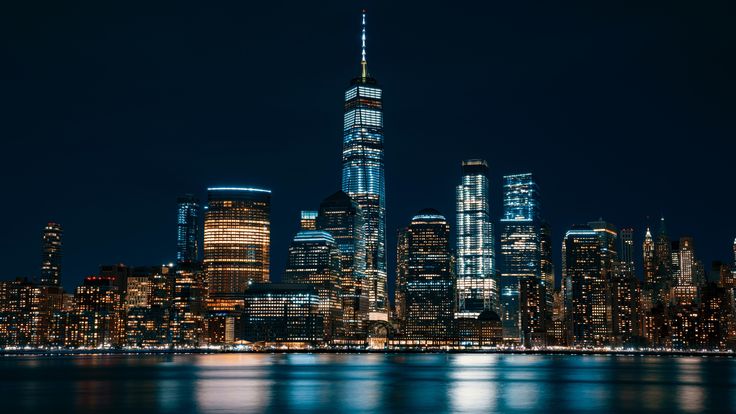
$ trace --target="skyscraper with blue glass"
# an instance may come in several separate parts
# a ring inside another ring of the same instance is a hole
[[[458,317],[476,317],[486,309],[497,310],[498,300],[498,292],[495,275],[493,225],[490,218],[488,166],[486,160],[473,159],[462,161],[462,175],[461,184],[456,187],[456,206],[457,224],[456,228],[457,256],[457,275]]]
[[[362,17],[362,44],[361,75],[353,80],[345,93],[342,168],[342,190],[346,193],[361,207],[364,217],[364,229],[366,253],[365,283],[368,292],[370,319],[387,319],[388,312],[385,225],[385,195],[382,90],[378,86],[376,80],[370,76],[367,70],[366,49],[366,16],[364,11]]]
[[[539,190],[531,173],[504,176],[504,202],[503,215],[501,220],[500,257],[502,274],[500,280],[500,287],[501,315],[503,326],[504,338],[508,341],[521,340],[521,323],[519,297],[519,281],[523,278],[542,279],[541,261],[541,223],[539,211]]]
[[[198,261],[199,257],[199,237],[200,229],[199,225],[200,215],[200,209],[199,200],[191,194],[187,194],[177,199],[177,263],[193,263]]]

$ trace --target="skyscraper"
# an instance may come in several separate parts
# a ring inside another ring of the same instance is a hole
[[[313,286],[317,291],[320,299],[319,308],[324,324],[324,339],[330,341],[343,334],[342,326],[341,267],[341,259],[340,252],[332,235],[326,231],[320,230],[301,230],[294,238],[289,248],[286,272],[286,282]]]
[[[318,212],[309,210],[302,210],[300,214],[300,230],[316,230],[316,220]]]
[[[653,283],[657,292],[667,288],[671,281],[673,271],[672,264],[671,244],[666,229],[664,217],[660,218],[660,225],[657,236],[654,243],[654,256],[655,270]],[[657,298],[658,300],[660,295],[656,293]]]
[[[620,232],[620,253],[619,258],[621,265],[625,268],[625,272],[633,274],[634,272],[634,249],[633,234],[634,230],[631,228],[623,228]]]
[[[61,270],[62,248],[62,236],[63,232],[61,227],[58,223],[49,222],[44,228],[42,236],[42,253],[41,276],[40,281],[43,286],[61,286]]]
[[[656,268],[655,257],[655,252],[654,241],[649,227],[647,227],[645,236],[643,244],[643,260],[644,276],[644,280],[648,285],[654,282]]]
[[[476,317],[485,309],[498,309],[498,291],[495,276],[493,225],[490,216],[488,165],[485,160],[472,159],[463,161],[461,165],[462,176],[460,185],[456,187],[456,222],[458,313],[458,317]]]
[[[564,252],[565,274],[570,286],[569,314],[573,343],[577,346],[602,346],[608,344],[610,333],[608,315],[607,285],[604,277],[603,264],[603,244],[599,233],[587,226],[576,226],[566,233],[564,241]]]
[[[407,269],[405,286],[406,318],[404,325],[403,337],[409,345],[440,346],[447,345],[453,338],[453,322],[455,310],[455,280],[452,268],[453,262],[449,244],[450,230],[446,218],[434,209],[424,209],[417,213],[412,219],[405,233]]]
[[[620,260],[615,265],[610,284],[612,338],[615,345],[630,345],[634,343],[634,339],[640,335],[639,317],[640,297],[639,281],[635,275],[633,251],[633,228],[623,228],[620,233]]]
[[[343,191],[338,191],[325,199],[320,205],[316,220],[316,228],[329,232],[334,238],[340,252],[343,320],[343,328],[346,336],[360,340],[365,334],[366,322],[368,318],[368,290],[365,276],[366,264],[366,250],[364,232],[364,222],[362,210],[358,204],[354,201]]]
[[[176,255],[177,263],[193,263],[199,261],[199,238],[200,229],[199,225],[200,213],[200,209],[199,200],[191,194],[187,194],[177,199],[177,253]]]
[[[519,314],[519,281],[523,278],[531,278],[542,279],[542,239],[539,209],[539,189],[531,173],[512,175],[504,176],[504,204],[503,215],[500,221],[501,225],[500,255],[501,269],[500,289],[501,315],[504,331],[504,339],[517,342],[521,337],[520,326],[522,319]],[[543,279],[542,283],[547,284]]]
[[[250,283],[269,281],[270,247],[270,190],[253,188],[217,187],[208,189],[208,205],[205,213],[204,228],[204,262],[209,291],[212,296],[227,296],[231,294],[239,294],[245,291]]]
[[[370,319],[388,319],[388,312],[385,225],[385,194],[382,92],[375,79],[368,73],[366,55],[366,13],[362,13],[362,44],[361,75],[353,79],[350,86],[345,93],[342,168],[342,190],[361,206],[364,217],[364,228],[366,252],[366,269],[365,274],[368,291]]]

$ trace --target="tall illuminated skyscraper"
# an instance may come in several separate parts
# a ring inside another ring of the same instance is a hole
[[[366,252],[366,269],[365,273],[368,290],[370,319],[388,319],[385,220],[385,195],[382,90],[368,73],[366,55],[366,15],[364,10],[362,17],[362,44],[361,75],[353,79],[350,86],[345,93],[342,168],[342,190],[358,203],[363,211]]]
[[[409,345],[439,346],[447,345],[454,337],[452,328],[455,310],[455,280],[452,268],[453,261],[449,243],[450,228],[445,217],[433,209],[423,209],[413,217],[402,238],[407,252],[403,257],[407,271],[405,277],[404,294],[406,306],[403,337]]]
[[[200,229],[199,225],[200,213],[200,209],[199,200],[191,194],[187,194],[177,199],[177,263],[193,263],[199,261],[199,237]]]
[[[63,233],[61,226],[57,223],[49,222],[44,228],[42,236],[42,253],[41,276],[40,280],[42,285],[47,286],[60,286],[61,282],[62,235]]]
[[[505,339],[513,341],[521,338],[520,324],[524,318],[520,317],[519,312],[520,307],[519,300],[520,295],[519,282],[524,278],[542,279],[542,288],[546,288],[546,282],[543,278],[542,269],[542,238],[540,212],[539,189],[531,173],[504,176],[504,204],[503,215],[501,220],[500,253],[501,270],[500,289],[501,315]],[[545,240],[549,232],[545,228]],[[529,287],[534,285],[526,283]]]
[[[488,167],[486,160],[473,159],[463,161],[461,165],[462,176],[461,183],[456,188],[457,279],[458,303],[458,317],[476,317],[485,309],[498,309],[498,290],[495,277],[494,246],[493,226],[490,216]]]
[[[213,297],[244,293],[250,283],[260,283],[269,281],[270,250],[270,191],[254,188],[219,187],[208,189],[208,205],[205,213],[204,228],[204,263],[209,292]]]

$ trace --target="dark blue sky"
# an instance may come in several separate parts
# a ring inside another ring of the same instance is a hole
[[[173,260],[175,249],[175,198],[189,191],[204,197],[207,185],[254,185],[273,189],[273,277],[277,281],[283,270],[287,246],[297,227],[299,209],[316,208],[320,200],[339,188],[343,90],[359,70],[359,10],[368,6],[368,68],[384,87],[389,252],[392,273],[396,230],[418,209],[434,206],[454,221],[454,187],[459,179],[459,161],[470,156],[487,158],[492,171],[493,216],[500,215],[502,174],[534,171],[543,192],[543,215],[552,223],[556,263],[562,236],[572,224],[602,217],[620,226],[634,226],[639,247],[647,216],[665,215],[672,236],[694,235],[697,255],[708,265],[712,259],[730,260],[736,230],[733,162],[736,145],[736,11],[733,2],[640,1],[632,2],[411,2],[342,0],[314,2],[242,2],[213,5],[208,2],[175,2],[167,4],[23,2],[0,13],[0,114],[2,202],[1,279],[38,275],[41,229],[47,220],[59,221],[65,228],[63,284],[70,289],[102,263],[159,264]]]

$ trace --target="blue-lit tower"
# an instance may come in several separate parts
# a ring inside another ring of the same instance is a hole
[[[488,166],[486,160],[472,159],[461,162],[462,174],[461,184],[456,187],[456,209],[457,275],[458,317],[476,317],[486,309],[498,310],[498,292],[495,275],[493,225],[490,218]]]
[[[376,80],[370,76],[367,70],[366,49],[366,14],[363,10],[362,19],[362,44],[361,75],[353,80],[345,93],[342,168],[342,190],[346,193],[361,207],[364,217],[364,229],[366,253],[366,266],[365,275],[368,293],[370,319],[387,319],[388,311],[385,226],[385,195],[382,90],[378,86]]]
[[[501,269],[500,288],[501,314],[504,338],[508,341],[522,340],[519,294],[519,281],[525,278],[542,279],[541,230],[541,223],[539,211],[539,189],[530,172],[524,174],[508,175],[503,177],[503,214],[500,222],[501,226],[500,247],[500,265]]]
[[[194,263],[198,261],[199,257],[200,217],[200,207],[199,200],[191,194],[187,194],[177,199],[177,263]]]

